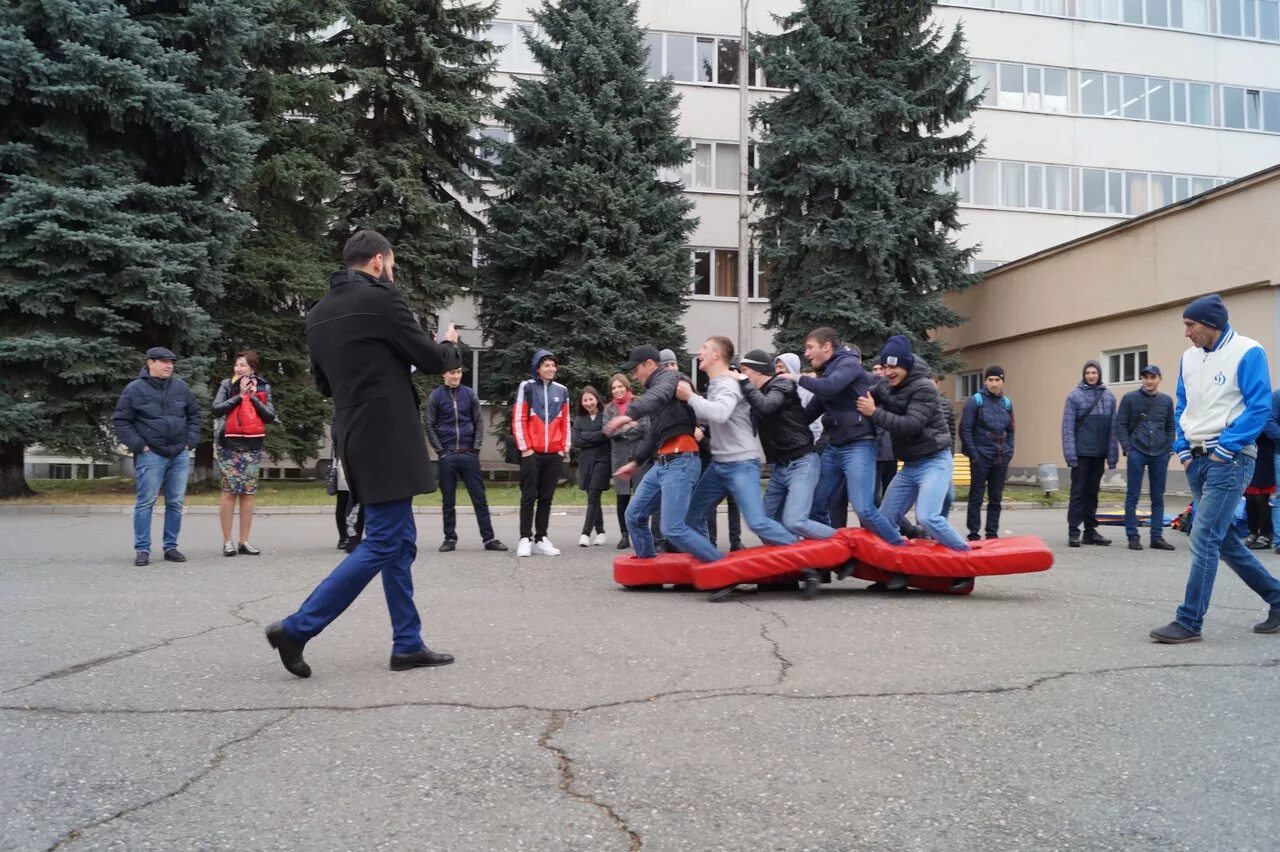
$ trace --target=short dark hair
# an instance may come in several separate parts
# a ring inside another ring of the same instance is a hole
[[[841,347],[841,341],[839,333],[833,328],[829,327],[820,327],[811,331],[805,338],[806,342],[811,340],[815,342],[820,346],[830,343],[834,349]]]
[[[734,345],[732,341],[726,336],[715,335],[708,338],[708,341],[714,344],[721,353],[727,362],[732,361],[735,353]]]
[[[241,358],[245,359],[248,365],[254,373],[260,372],[260,360],[256,351],[250,350],[245,350],[236,353],[233,362]]]
[[[388,239],[376,231],[365,229],[356,232],[345,243],[342,254],[342,264],[348,267],[364,265],[377,255],[390,255],[394,253],[392,246]]]

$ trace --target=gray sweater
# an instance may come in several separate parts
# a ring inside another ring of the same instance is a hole
[[[737,382],[728,376],[720,376],[710,381],[705,398],[694,395],[689,402],[700,422],[706,422],[710,427],[711,454],[715,462],[759,461],[760,453],[750,415],[750,407]]]

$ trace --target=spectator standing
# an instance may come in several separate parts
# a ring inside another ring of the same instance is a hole
[[[1097,502],[1104,468],[1113,469],[1117,466],[1119,445],[1114,426],[1116,399],[1103,383],[1100,363],[1090,359],[1083,367],[1081,382],[1070,393],[1065,402],[1062,423],[1062,438],[1064,455],[1071,472],[1070,500],[1068,511],[1069,547],[1078,547],[1082,544],[1105,546],[1112,542],[1097,532]]]
[[[1149,546],[1154,550],[1173,551],[1175,547],[1163,539],[1164,496],[1168,467],[1175,437],[1174,406],[1172,398],[1158,390],[1162,380],[1161,369],[1155,365],[1147,365],[1139,372],[1143,387],[1128,393],[1121,399],[1115,421],[1117,439],[1126,457],[1126,477],[1125,528],[1130,550],[1142,550],[1136,513],[1145,471],[1149,484],[1151,507]]]
[[[548,536],[548,527],[556,488],[559,484],[564,462],[571,448],[568,394],[567,387],[554,381],[559,367],[553,352],[540,348],[531,359],[531,379],[520,383],[512,413],[512,432],[520,457],[520,539],[516,554],[520,558],[534,555],[554,556],[561,555]]]
[[[443,539],[439,552],[450,552],[456,549],[457,538],[456,519],[456,495],[458,480],[462,481],[468,492],[485,551],[503,552],[509,550],[495,535],[487,502],[487,494],[479,459],[484,437],[484,422],[480,402],[474,390],[462,384],[463,367],[443,373],[442,382],[428,397],[426,409],[426,432],[428,440],[438,458],[439,484],[442,500]]]
[[[173,376],[177,356],[166,347],[153,347],[146,352],[146,363],[135,378],[124,389],[113,412],[113,426],[118,439],[134,454],[136,497],[133,526],[134,532],[135,566],[149,565],[152,512],[158,496],[163,490],[165,501],[163,548],[165,561],[185,562],[187,558],[177,549],[190,466],[189,452],[198,444],[203,416],[187,382]]]
[[[981,512],[984,494],[987,500],[986,539],[998,538],[1004,486],[1015,446],[1015,420],[1012,402],[1004,392],[1005,376],[1002,366],[993,365],[984,370],[984,387],[965,402],[959,427],[962,451],[970,461],[971,481],[967,507],[968,541],[977,541],[982,524]]]
[[[609,487],[612,469],[610,440],[604,433],[603,403],[597,390],[588,384],[580,393],[579,412],[572,425],[572,444],[578,451],[578,485],[587,495],[587,509],[579,542],[580,547],[599,546],[607,542],[603,521],[601,498],[603,491]]]
[[[232,378],[222,380],[213,400],[212,412],[215,417],[215,449],[221,489],[219,509],[224,556],[259,555],[260,551],[249,543],[266,425],[276,419],[269,385],[260,375],[260,361],[256,352],[248,350],[235,354]],[[240,518],[238,542],[231,538],[233,515],[238,501]]]

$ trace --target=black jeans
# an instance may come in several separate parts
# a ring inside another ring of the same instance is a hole
[[[356,539],[362,538],[365,524],[365,513],[363,504],[353,504],[350,498],[350,491],[341,490],[336,493],[335,519],[339,534],[339,541],[345,541],[354,536]]]
[[[971,460],[971,481],[968,499],[967,524],[969,536],[978,536],[981,523],[981,511],[985,490],[987,502],[987,517],[985,530],[987,537],[997,537],[999,530],[1003,492],[1008,470],[1008,462],[995,464],[974,456]]]
[[[1096,516],[1101,478],[1106,468],[1107,459],[1102,457],[1080,457],[1076,466],[1071,469],[1070,499],[1068,511],[1068,524],[1070,532],[1078,532],[1082,524],[1086,530],[1096,530],[1098,523]]]
[[[589,535],[593,532],[604,534],[603,515],[601,501],[602,491],[597,489],[588,489],[587,494],[587,508],[581,535]]]
[[[560,480],[563,463],[563,457],[557,453],[536,453],[521,458],[520,471],[521,502],[520,509],[520,537],[540,540],[546,537],[555,490]]]
[[[741,541],[741,515],[735,499],[731,496],[727,496],[728,505],[727,514],[730,545]],[[718,524],[717,520],[718,510],[718,505],[707,514],[708,534],[712,543],[716,545],[718,538]]]
[[[495,538],[487,502],[486,490],[478,456],[473,452],[445,452],[439,459],[439,486],[441,494],[444,538],[448,540],[456,540],[456,495],[457,483],[460,478],[466,488],[473,506],[482,541],[487,542]]]

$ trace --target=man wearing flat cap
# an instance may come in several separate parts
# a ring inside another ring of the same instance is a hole
[[[134,517],[135,566],[149,565],[153,508],[162,489],[165,497],[165,518],[163,532],[164,559],[173,562],[185,562],[185,557],[177,548],[190,465],[189,450],[198,445],[203,415],[186,381],[173,377],[176,355],[166,347],[153,347],[147,351],[145,364],[137,377],[124,388],[113,413],[113,425],[118,438],[134,455],[136,494]]]

